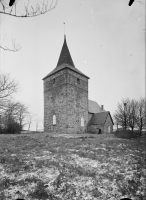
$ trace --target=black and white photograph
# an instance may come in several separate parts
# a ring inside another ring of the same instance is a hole
[[[146,200],[146,86],[145,47],[145,0],[0,0],[0,200],[129,200]]]

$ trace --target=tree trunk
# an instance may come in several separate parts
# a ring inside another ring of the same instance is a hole
[[[143,128],[142,124],[143,126],[142,122],[142,118],[140,118],[140,135],[142,135],[142,126]]]
[[[29,122],[28,131],[30,130],[30,124]]]
[[[142,127],[140,127],[140,137],[142,134]]]

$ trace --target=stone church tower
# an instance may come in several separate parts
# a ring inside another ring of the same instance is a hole
[[[64,43],[60,55],[56,68],[46,76],[43,78],[44,82],[44,132],[71,133],[77,133],[86,131],[88,120],[88,81],[89,77],[85,75],[76,68],[71,57],[66,41],[66,37],[64,35]]]

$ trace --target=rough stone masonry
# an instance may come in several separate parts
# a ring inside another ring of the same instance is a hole
[[[85,131],[88,120],[88,79],[90,78],[85,75],[76,68],[75,67],[66,43],[66,39],[65,37],[64,42],[58,62],[57,67],[43,79],[44,81],[44,132],[71,133],[81,133]]]

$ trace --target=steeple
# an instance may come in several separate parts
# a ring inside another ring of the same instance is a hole
[[[67,45],[66,40],[66,35],[64,35],[64,44],[63,44],[59,59],[57,65],[57,67],[60,66],[60,65],[65,63],[72,66],[73,67],[75,67],[72,59]]]
[[[84,74],[75,67],[69,51],[66,41],[66,36],[64,33],[64,41],[60,55],[57,65],[54,70],[51,71],[48,75],[43,78],[44,81],[47,77],[51,76],[59,71],[65,69],[63,68],[67,68],[85,77],[89,79],[89,77]]]

